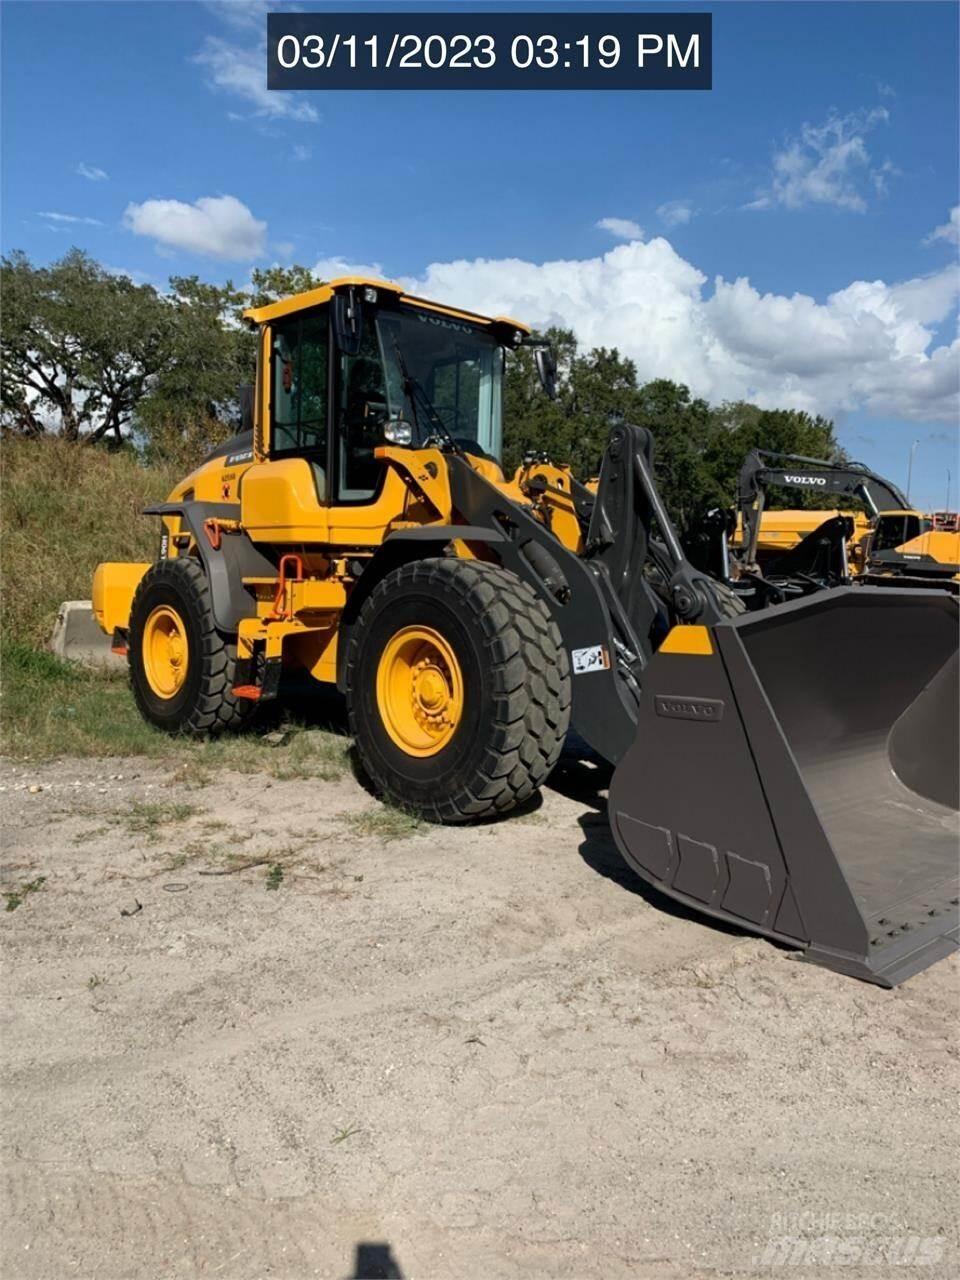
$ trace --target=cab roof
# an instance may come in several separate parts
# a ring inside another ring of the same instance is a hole
[[[336,292],[350,287],[371,288],[379,294],[388,294],[401,303],[429,310],[463,320],[478,327],[486,327],[501,341],[512,345],[517,343],[516,333],[525,337],[531,333],[531,327],[508,316],[491,317],[439,303],[408,293],[401,284],[372,277],[360,276],[344,276],[332,280],[314,289],[296,294],[266,305],[245,310],[243,314],[244,321],[253,326],[263,325],[281,317],[312,308],[328,301]]]

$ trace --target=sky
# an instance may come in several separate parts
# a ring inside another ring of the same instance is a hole
[[[711,92],[276,92],[265,89],[265,5],[261,0],[83,3],[2,3],[2,245],[43,263],[78,245],[110,268],[163,288],[171,273],[244,282],[254,266],[298,262],[330,275],[361,267],[439,299],[536,324],[571,326],[586,345],[616,346],[635,361],[641,378],[672,377],[713,402],[741,398],[832,415],[849,453],[905,487],[913,454],[911,498],[925,509],[944,507],[950,470],[954,508],[960,494],[958,439],[958,7],[952,3],[727,3],[685,6],[713,11],[714,87]],[[525,1],[516,8],[541,14],[545,29],[560,4]]]

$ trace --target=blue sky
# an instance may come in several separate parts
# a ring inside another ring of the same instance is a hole
[[[850,452],[904,484],[911,442],[918,440],[912,497],[926,506],[942,506],[950,467],[955,501],[960,488],[956,414],[956,224],[949,219],[958,202],[957,7],[949,3],[718,4],[714,13],[714,90],[709,93],[608,92],[267,94],[261,52],[266,6],[255,3],[8,3],[3,4],[3,246],[46,262],[76,243],[108,265],[162,285],[171,272],[243,280],[252,266],[277,261],[371,266],[468,305],[509,311],[533,322],[571,323],[586,341],[618,345],[636,359],[642,376],[675,376],[712,400],[738,396],[823,410],[835,416]]]

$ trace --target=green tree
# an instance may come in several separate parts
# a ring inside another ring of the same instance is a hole
[[[563,461],[569,446],[569,425],[563,402],[564,391],[569,379],[571,366],[577,351],[577,344],[572,332],[553,328],[534,337],[552,346],[558,363],[559,396],[557,401],[552,401],[544,394],[536,368],[533,350],[526,346],[510,351],[507,358],[504,382],[504,436],[503,455],[505,471],[511,475],[527,450],[541,450]]]
[[[119,445],[137,407],[156,375],[168,364],[171,320],[167,304],[150,285],[136,285],[126,277],[109,273],[76,248],[49,267],[35,268],[21,251],[3,258],[0,273],[4,304],[0,342],[2,377],[0,412],[4,428],[31,437],[54,431],[69,440],[110,438]]]
[[[172,277],[166,300],[170,323],[167,359],[136,409],[136,431],[150,461],[171,461],[190,467],[212,447],[231,435],[239,426],[239,386],[255,381],[256,337],[240,324],[237,317],[247,303],[247,295],[228,282],[220,287],[193,277]]]
[[[322,278],[314,274],[311,269],[300,265],[293,265],[287,267],[275,266],[265,269],[255,268],[251,275],[251,287],[243,302],[243,307],[259,307],[298,293],[306,292],[321,286],[324,282]]]
[[[729,506],[735,503],[739,470],[747,453],[757,448],[775,452],[790,453],[830,461],[844,461],[846,457],[836,438],[834,423],[827,418],[797,410],[763,409],[749,402],[726,402],[712,411],[714,430],[704,459],[706,468],[715,481],[719,500]],[[769,506],[801,507],[822,505],[823,499],[816,494],[792,490],[778,491],[772,490],[769,495]]]
[[[528,346],[509,355],[505,384],[505,463],[511,468],[527,448],[544,452],[556,462],[570,463],[578,475],[585,478],[595,474],[611,426],[618,421],[634,421],[639,410],[635,366],[615,349],[599,348],[582,353],[572,331],[551,329],[534,336],[552,345],[558,364],[558,392],[556,401],[547,400],[540,387],[532,351]]]

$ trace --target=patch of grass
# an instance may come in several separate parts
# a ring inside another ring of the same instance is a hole
[[[0,564],[5,585],[4,628],[9,639],[38,649],[47,642],[61,601],[89,597],[93,571],[99,562],[110,560],[151,561],[156,557],[159,537],[158,520],[142,515],[143,508],[166,497],[179,478],[172,468],[145,467],[129,449],[116,452],[60,440],[18,440],[4,439],[3,505],[0,514]]]
[[[348,767],[349,740],[340,734],[295,723],[288,725],[289,740],[280,747],[269,744],[255,728],[245,734],[206,740],[173,737],[145,723],[136,709],[125,677],[76,667],[24,644],[7,642],[2,649],[4,684],[2,724],[4,751],[16,759],[47,760],[65,756],[100,757],[127,755],[176,760],[170,783],[198,789],[210,783],[225,769],[248,773],[263,772],[280,781],[301,779],[324,781],[338,780]]]
[[[155,756],[172,753],[173,740],[146,724],[137,712],[125,678],[97,671],[83,670],[21,643],[4,643],[2,658],[4,682],[2,723],[5,752],[17,758],[43,760],[62,756],[97,757],[112,755],[142,755]]]
[[[356,1126],[350,1127],[348,1126],[337,1131],[331,1141],[331,1145],[336,1145],[340,1144],[348,1139],[352,1136],[362,1131],[362,1127]]]
[[[73,838],[72,843],[76,846],[81,846],[106,834],[109,828],[105,825],[82,832],[77,833]]]
[[[274,863],[269,869],[266,876],[266,890],[273,891],[279,890],[284,878],[284,869],[281,863]]]
[[[214,780],[210,770],[191,759],[180,765],[172,771],[166,782],[166,786],[183,786],[189,789],[201,789],[211,784]]]
[[[373,836],[385,841],[399,840],[423,832],[428,825],[417,815],[400,807],[384,804],[377,808],[340,816],[359,834],[366,836]]]
[[[114,821],[125,828],[130,834],[153,833],[159,826],[186,821],[197,812],[195,806],[184,803],[160,803],[134,802],[128,809],[119,813]]]
[[[5,910],[10,913],[20,907],[28,896],[40,890],[46,880],[45,876],[41,875],[32,880],[21,885],[18,889],[6,892],[2,895],[5,901]]]
[[[220,767],[245,772],[264,772],[278,781],[305,779],[332,781],[339,779],[346,769],[349,740],[338,734],[315,728],[304,728],[295,724],[286,724],[289,739],[280,747],[267,742],[264,735],[255,731],[228,739],[224,738],[207,744],[208,753],[215,757]]]

